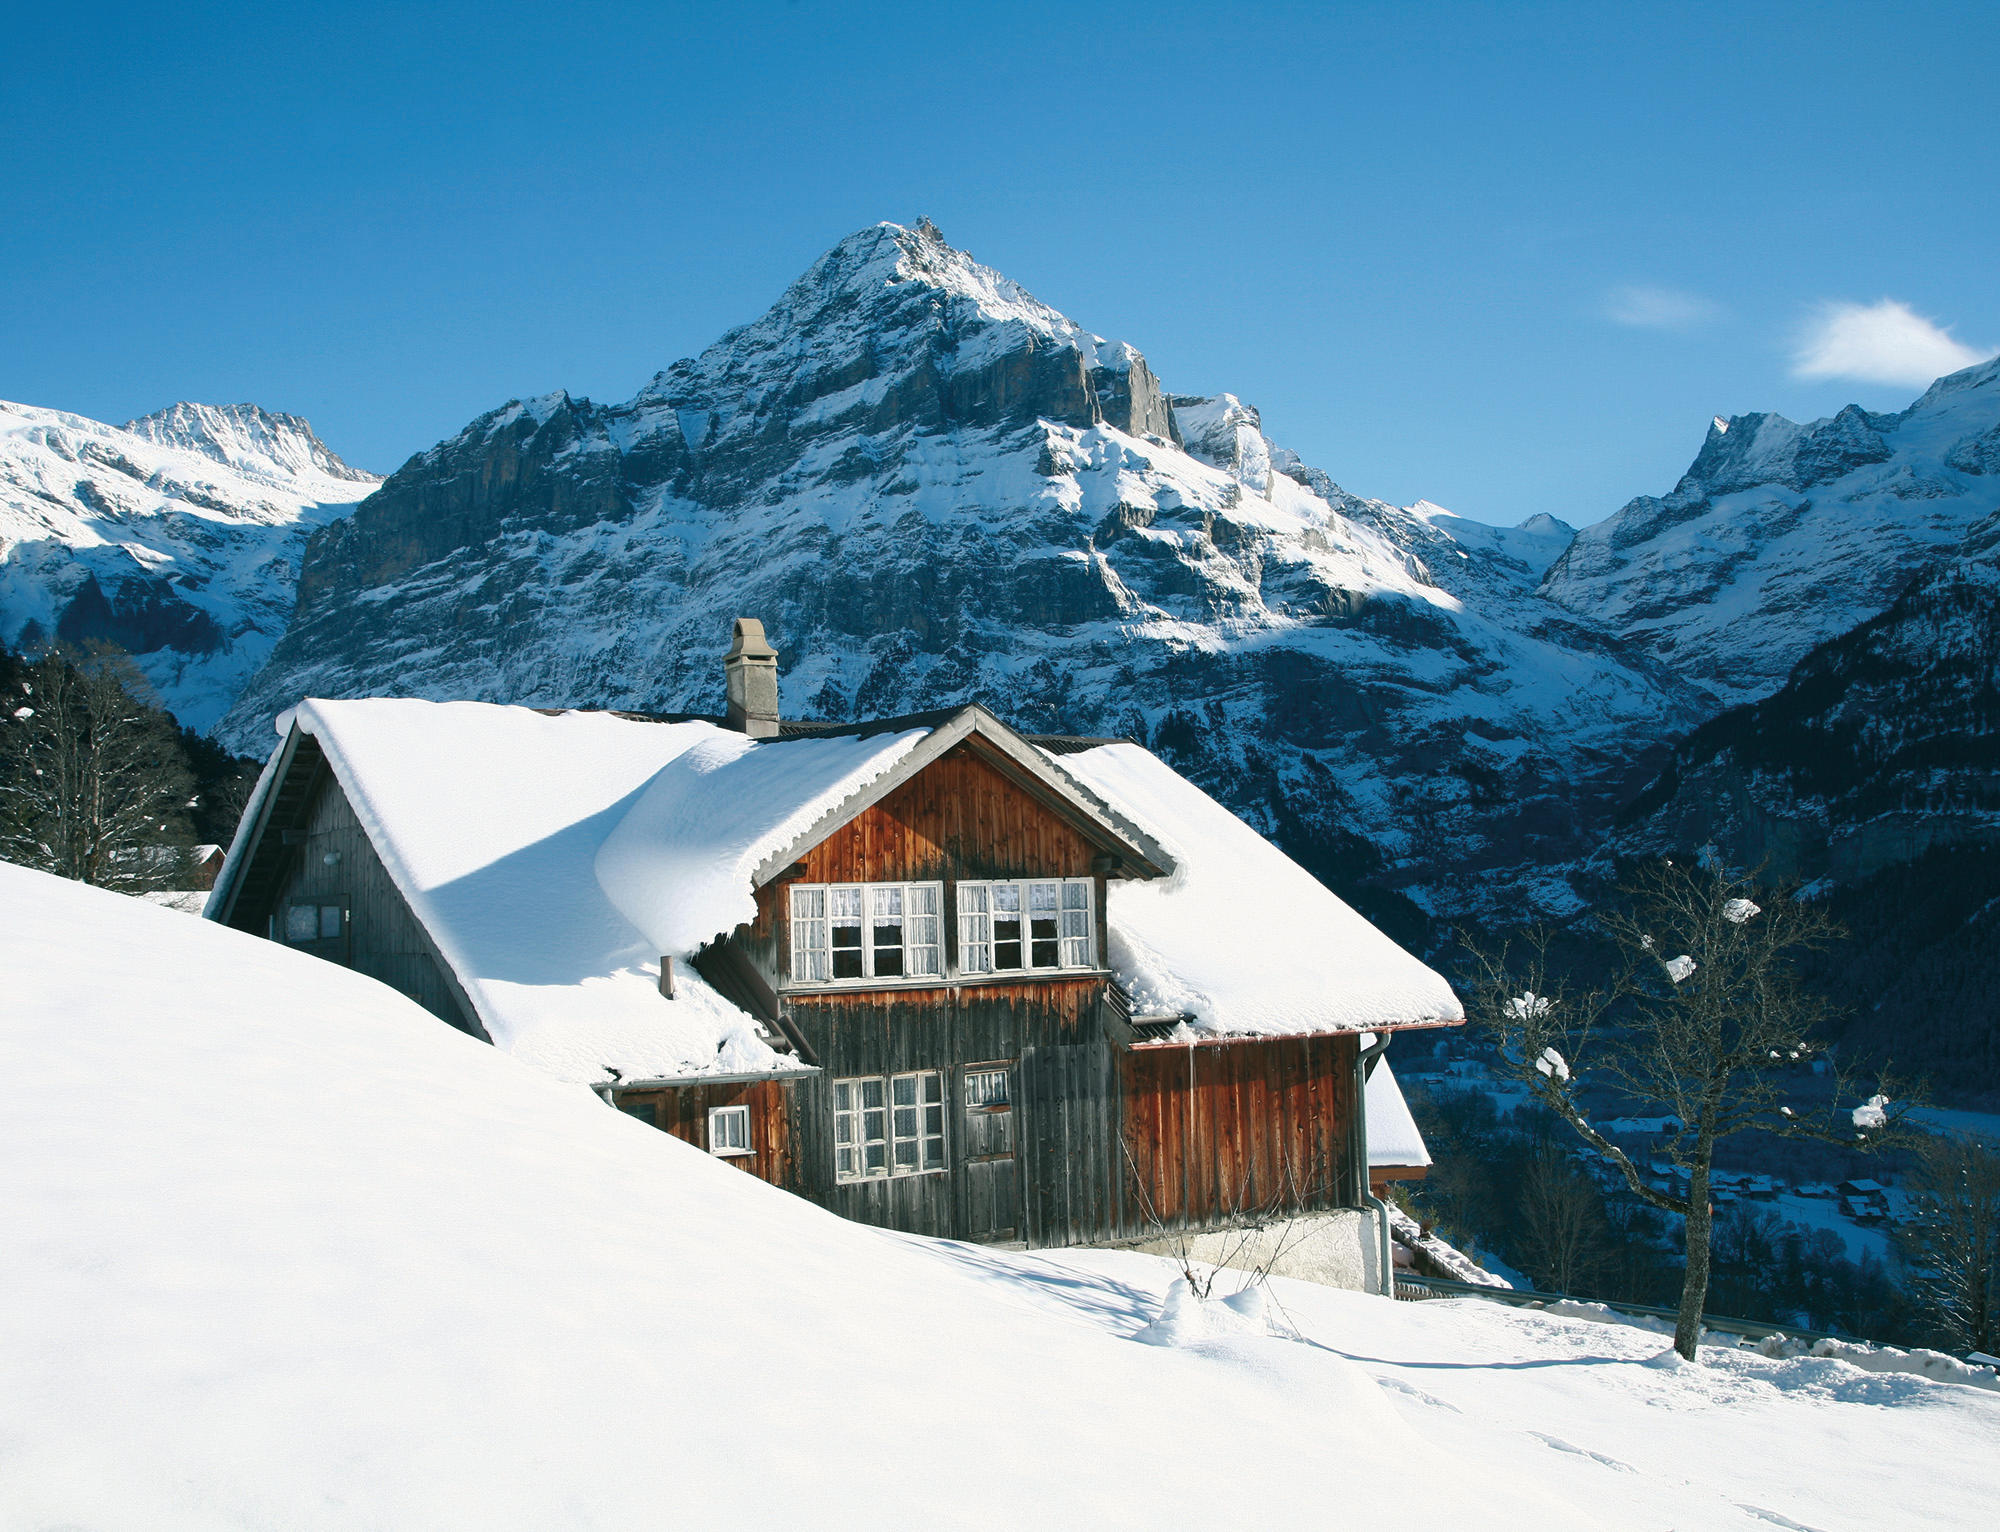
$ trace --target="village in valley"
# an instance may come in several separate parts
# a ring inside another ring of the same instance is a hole
[[[1970,1532],[2000,1503],[2000,356],[1989,203],[2000,30],[1983,14],[1425,10],[845,9],[800,1],[580,12],[24,15],[0,68],[23,142],[0,166],[19,237],[0,248],[12,319],[0,399],[0,1487],[0,1532],[715,1527],[1465,1527],[1510,1532]]]

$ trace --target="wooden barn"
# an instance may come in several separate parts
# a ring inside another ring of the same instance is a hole
[[[1325,1226],[1323,1274],[1359,1285],[1386,1280],[1373,1182],[1419,1173],[1428,1160],[1387,1071],[1369,1073],[1395,1029],[1457,1024],[1463,1015],[1448,987],[1207,795],[1132,742],[1022,736],[981,706],[846,726],[780,720],[775,656],[757,623],[740,621],[726,664],[729,715],[720,720],[411,701],[306,702],[288,718],[208,905],[208,916],[376,975],[453,1025],[598,1093],[618,1109],[852,1219],[922,1233],[1033,1246],[1151,1241],[1295,1218]],[[1387,1155],[1369,1153],[1369,1116],[1392,1124]]]

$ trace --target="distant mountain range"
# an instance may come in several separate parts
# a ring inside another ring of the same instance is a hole
[[[836,244],[763,315],[611,406],[559,391],[491,411],[379,483],[346,467],[295,417],[182,405],[119,430],[47,411],[0,406],[0,641],[102,637],[133,647],[173,708],[242,751],[263,752],[272,717],[303,695],[408,694],[660,710],[717,709],[728,619],[761,615],[782,650],[785,708],[822,718],[886,714],[980,697],[1029,729],[1139,736],[1216,791],[1319,874],[1405,933],[1419,912],[1499,918],[1578,908],[1619,850],[1694,836],[1816,876],[1869,878],[1930,839],[1985,833],[1991,762],[1940,766],[1991,686],[1994,567],[1982,549],[2000,505],[2000,362],[1949,376],[1896,416],[1851,409],[1804,426],[1767,414],[1718,420],[1681,484],[1578,533],[1546,515],[1509,529],[1357,496],[1264,435],[1257,411],[1234,396],[1172,393],[1133,346],[1096,336],[919,225],[876,225]]]
[[[268,659],[296,606],[298,571],[309,534],[374,491],[378,477],[348,467],[315,436],[306,421],[246,404],[223,408],[183,403],[117,428],[70,414],[0,402],[0,642],[21,650],[59,639],[79,646],[102,641],[131,651],[176,717],[197,730],[213,729],[251,677]]]

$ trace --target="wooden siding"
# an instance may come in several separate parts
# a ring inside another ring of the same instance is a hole
[[[1253,1215],[1359,1205],[1361,1201],[1354,1146],[1356,1039],[1350,1035],[1136,1048],[1121,1057],[1128,1170],[1145,1219],[1171,1227],[1225,1224]]]
[[[708,1148],[708,1112],[712,1108],[746,1104],[750,1109],[752,1154],[721,1157],[729,1164],[789,1190],[799,1190],[791,1082],[776,1080],[680,1086],[616,1092],[617,1106],[706,1152]]]
[[[344,952],[317,944],[301,947],[389,984],[453,1026],[481,1037],[485,1036],[456,981],[445,968],[430,939],[396,887],[330,769],[322,761],[313,768],[317,779],[303,805],[303,840],[285,858],[259,911],[238,907],[236,925],[255,919],[254,928],[281,939],[285,907],[294,902],[341,903],[349,912]],[[276,837],[283,832],[275,825],[267,833]],[[330,853],[338,858],[330,867],[325,860]]]
[[[1068,821],[982,759],[974,749],[961,744],[811,850],[790,874],[758,890],[756,920],[738,931],[733,940],[775,990],[786,978],[790,962],[786,888],[792,880],[810,883],[937,881],[944,883],[943,931],[948,978],[957,971],[956,881],[992,878],[1094,876],[1097,847]],[[1098,872],[1094,877],[1095,943],[1101,961],[1108,935],[1105,919],[1106,877]]]
[[[808,882],[869,882],[1021,876],[1089,876],[1097,849],[1079,830],[961,744],[806,854],[801,878]]]
[[[1097,1023],[1102,981],[1073,979],[913,990],[788,997],[792,1022],[822,1062],[823,1076],[794,1086],[803,1156],[798,1189],[846,1217],[914,1232],[961,1238],[998,1237],[995,1208],[1010,1195],[996,1184],[1005,1172],[991,1169],[967,1176],[964,1076],[971,1067],[1006,1067],[1013,1101],[1013,1236],[1034,1244],[1069,1244],[1067,1216],[1052,1230],[1049,1185],[1063,1181],[1065,1157],[1088,1151],[1082,1126],[1037,1106],[1042,1052],[1104,1052]],[[933,1070],[944,1075],[947,1172],[842,1183],[833,1178],[832,1081],[840,1079]]]

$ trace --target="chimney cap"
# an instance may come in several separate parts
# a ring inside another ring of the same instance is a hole
[[[738,617],[734,623],[732,646],[725,657],[730,660],[745,659],[777,659],[777,652],[766,639],[762,622],[758,619]]]

